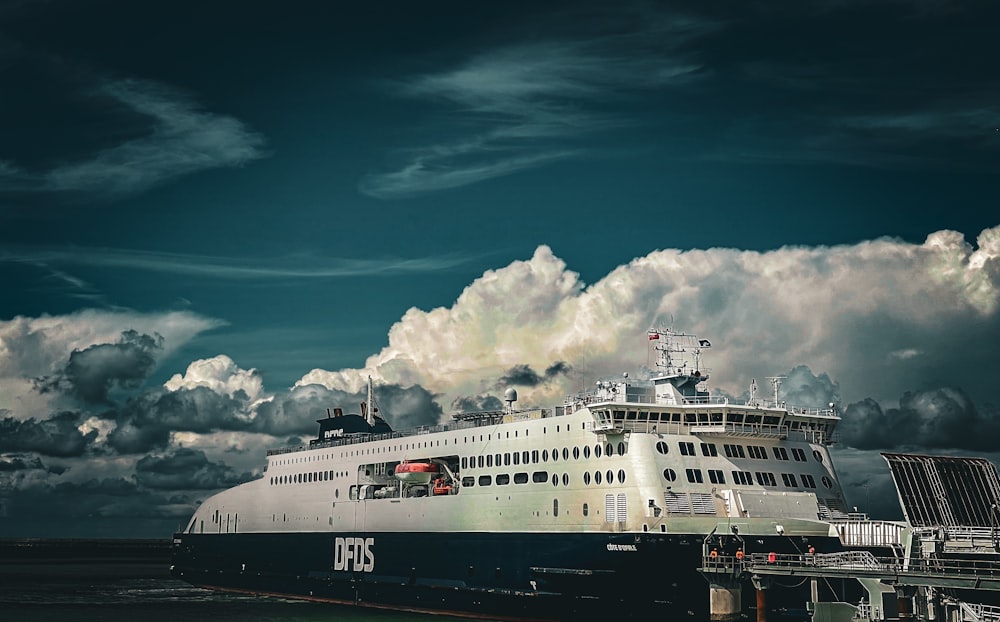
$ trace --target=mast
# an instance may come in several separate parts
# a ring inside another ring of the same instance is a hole
[[[367,422],[369,426],[374,427],[375,423],[374,410],[375,412],[373,397],[373,389],[372,378],[369,374],[367,384]]]

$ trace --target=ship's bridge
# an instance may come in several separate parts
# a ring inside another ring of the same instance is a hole
[[[705,397],[693,403],[677,405],[616,401],[596,401],[578,405],[589,409],[593,417],[593,432],[613,434],[627,432],[666,434],[684,434],[785,439],[792,438],[820,444],[832,444],[836,439],[834,431],[840,418],[833,409],[799,409],[764,403],[760,405],[740,405],[731,403],[727,400]],[[572,412],[573,406],[566,406],[567,412]]]

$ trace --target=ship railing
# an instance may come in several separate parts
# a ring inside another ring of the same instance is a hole
[[[977,622],[995,622],[1000,620],[1000,607],[976,603],[971,603],[960,601],[955,601],[958,605],[963,615],[958,619]]]

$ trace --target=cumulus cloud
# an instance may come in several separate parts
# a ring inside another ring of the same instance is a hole
[[[561,360],[593,378],[616,375],[649,362],[645,329],[673,318],[677,326],[710,338],[714,346],[704,354],[713,390],[741,395],[753,377],[760,383],[784,369],[793,369],[782,388],[786,395],[818,407],[833,401],[888,400],[914,388],[915,379],[939,377],[943,370],[961,370],[965,390],[977,400],[988,394],[996,355],[990,344],[1000,342],[1000,226],[982,231],[974,248],[957,232],[940,230],[918,245],[888,238],[834,247],[786,247],[763,253],[726,249],[657,251],[629,262],[588,287],[545,245],[530,258],[484,274],[464,290],[452,306],[426,310],[411,309],[390,329],[388,346],[368,359],[364,369],[313,370],[298,382],[358,393],[369,374],[385,383],[422,386],[449,404],[462,397],[488,393],[494,380],[519,365],[541,370]],[[566,393],[568,378],[524,388],[523,400],[556,400]],[[822,382],[806,381],[805,369],[794,371],[802,363],[817,371]],[[922,356],[900,357],[897,352],[918,348]]]
[[[839,428],[844,443],[860,449],[908,449],[912,448],[961,449],[976,451],[992,451],[996,449],[996,440],[1000,435],[1000,411],[988,404],[981,412],[961,389],[946,387],[937,389],[908,392],[900,398],[898,407],[884,409],[874,400],[868,399],[849,405],[843,414],[843,421]]]
[[[32,317],[18,316],[8,320],[0,320],[0,409],[7,409],[14,418],[44,418],[57,409],[61,392],[39,393],[36,378],[62,379],[64,385],[79,388],[83,396],[105,398],[104,387],[130,385],[137,379],[125,364],[130,359],[138,365],[142,375],[151,371],[150,355],[160,361],[201,333],[221,325],[220,321],[187,312],[143,313],[89,309],[65,315]],[[155,345],[140,335],[154,336]]]
[[[78,428],[80,416],[76,413],[64,412],[44,420],[37,421],[33,418],[21,420],[10,417],[0,418],[0,452],[35,452],[43,455],[65,457],[82,455],[97,434],[96,430],[83,434]]]
[[[65,367],[59,374],[39,379],[36,385],[41,392],[61,390],[71,394],[85,402],[93,404],[108,403],[108,393],[113,387],[136,388],[146,379],[155,366],[156,360],[155,356],[162,347],[163,338],[159,335],[153,336],[142,334],[130,329],[123,332],[119,340],[112,344],[96,344],[82,350],[73,350]]]
[[[239,391],[249,400],[253,401],[259,398],[263,390],[263,381],[257,370],[241,370],[232,359],[224,354],[212,358],[195,361],[189,365],[184,375],[175,374],[163,386],[169,391],[177,391],[183,389],[192,389],[196,387],[205,387],[215,392],[234,397]]]

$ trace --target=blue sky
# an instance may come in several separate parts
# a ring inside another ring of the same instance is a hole
[[[702,3],[379,3],[369,7],[309,3],[75,2],[0,1],[0,422],[0,535],[112,535],[155,535],[174,527],[201,497],[259,471],[263,449],[312,433],[314,415],[340,399],[353,404],[362,377],[375,375],[398,408],[396,426],[435,420],[455,408],[495,400],[500,380],[520,378],[523,396],[549,402],[580,385],[646,363],[641,340],[650,323],[669,321],[713,339],[717,389],[738,396],[751,379],[782,373],[796,380],[789,393],[817,403],[835,399],[845,414],[842,475],[851,487],[888,485],[876,449],[985,453],[989,448],[959,433],[971,424],[990,431],[999,421],[989,373],[997,365],[999,81],[992,33],[999,11],[988,2],[821,0],[705,8]],[[83,507],[73,530],[48,518],[57,492]]]

